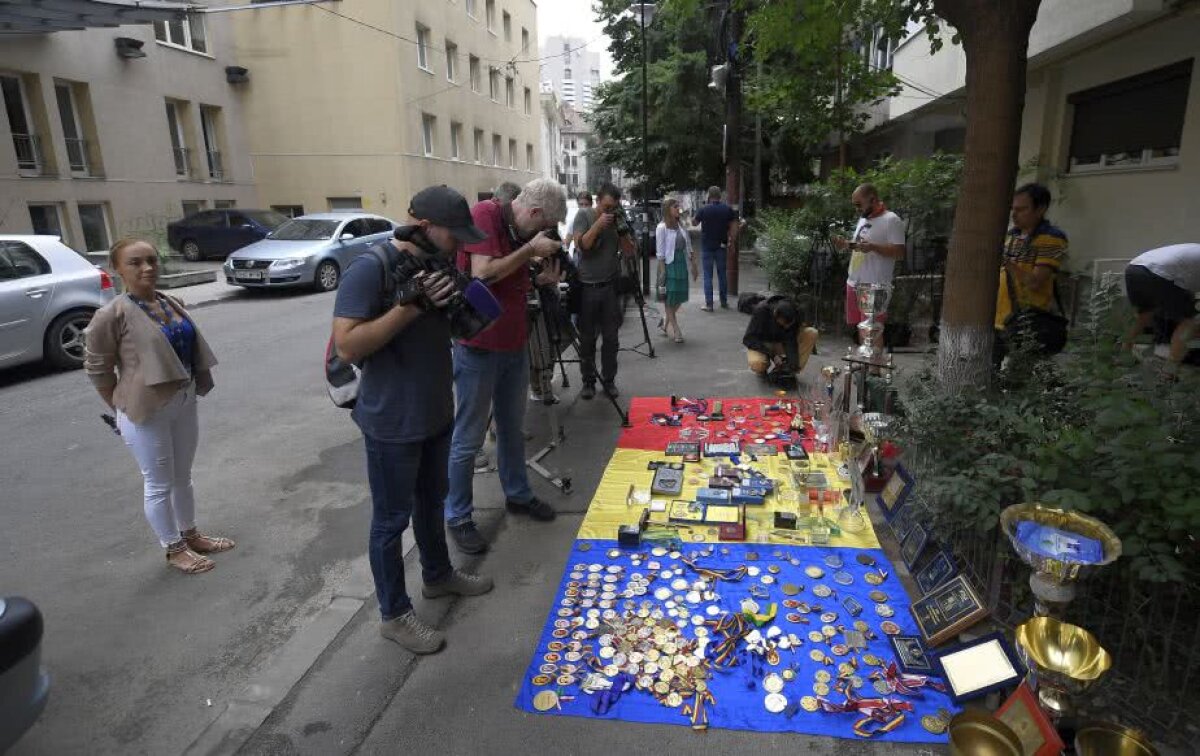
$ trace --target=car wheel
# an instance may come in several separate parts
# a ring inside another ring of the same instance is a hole
[[[185,259],[191,262],[196,262],[202,260],[202,252],[196,241],[188,239],[182,244],[181,251]]]
[[[92,318],[93,310],[65,312],[53,321],[46,333],[45,359],[54,366],[61,369],[77,369],[83,366],[85,347],[85,329]]]
[[[340,271],[336,263],[330,260],[326,260],[318,265],[315,272],[314,279],[314,286],[318,291],[327,292],[336,289],[340,281]]]

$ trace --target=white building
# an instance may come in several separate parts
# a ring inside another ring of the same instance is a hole
[[[1021,181],[1038,181],[1049,186],[1056,198],[1049,217],[1070,236],[1070,269],[1085,276],[1118,268],[1143,249],[1198,239],[1195,219],[1200,215],[1200,74],[1195,65],[1200,49],[1200,6],[1163,0],[1044,0],[1029,41],[1029,71],[1020,151]],[[902,158],[926,155],[934,150],[961,151],[965,129],[965,56],[961,47],[948,44],[932,56],[925,33],[918,31],[897,45],[891,61],[884,43],[881,64],[890,63],[906,88],[874,110],[876,127],[852,145],[851,160],[858,164],[887,154]]]
[[[541,49],[541,79],[543,83],[548,83],[561,101],[569,104],[578,111],[589,112],[593,109],[596,90],[601,82],[601,54],[586,49],[587,41],[582,38],[554,36],[547,38]]]
[[[563,158],[562,129],[564,122],[564,107],[548,83],[543,83],[540,95],[541,116],[540,135],[540,163],[543,177],[561,182],[563,174]]]
[[[588,185],[588,149],[593,137],[593,131],[584,114],[577,111],[569,105],[563,104],[563,124],[561,128],[561,170],[559,180],[572,196],[586,189],[595,189]]]

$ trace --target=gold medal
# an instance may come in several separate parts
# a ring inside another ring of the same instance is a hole
[[[922,727],[932,734],[941,734],[945,732],[947,728],[945,721],[937,715],[926,715],[921,718]]]
[[[825,573],[822,568],[815,566],[808,566],[804,571],[807,576],[813,579],[819,579],[823,577]]]
[[[817,696],[824,697],[828,696],[830,692],[830,686],[825,683],[816,683],[813,687],[813,691]]]
[[[868,598],[875,603],[886,603],[889,597],[883,592],[879,590],[873,590],[868,593]]]
[[[553,691],[547,690],[538,693],[533,700],[533,705],[536,710],[544,712],[557,707],[559,703],[558,695]]]
[[[814,630],[809,632],[808,637],[811,642],[818,643],[825,641],[825,636],[819,631]]]
[[[800,586],[790,583],[784,583],[781,588],[782,592],[786,595],[791,596],[797,595],[801,590]]]
[[[864,578],[867,583],[874,586],[882,585],[885,579],[883,576],[876,572],[868,572]]]
[[[882,660],[877,656],[873,654],[865,654],[862,658],[865,663],[871,666],[882,666]]]
[[[832,681],[832,676],[830,672],[822,669],[817,671],[814,676],[817,683],[823,683],[827,684]]]
[[[551,684],[552,678],[548,675],[544,674],[540,674],[532,678],[532,684],[539,687],[541,687]]]
[[[814,649],[810,651],[810,658],[815,661],[819,663],[823,663],[826,658],[825,654],[819,649]]]
[[[800,704],[803,709],[808,712],[816,712],[820,707],[818,700],[812,696],[805,696],[801,698]]]

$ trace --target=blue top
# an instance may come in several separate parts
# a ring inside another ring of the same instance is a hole
[[[157,298],[160,305],[166,316],[166,320],[161,319],[147,307],[144,302],[129,294],[130,299],[136,303],[141,309],[159,325],[160,329],[185,368],[189,373],[193,372],[194,349],[196,338],[196,331],[194,326],[187,317],[179,317],[169,302],[160,293]]]
[[[737,212],[723,202],[718,201],[705,204],[696,214],[695,219],[701,226],[701,234],[702,246],[707,249],[713,249],[727,246],[730,223],[738,219]]]
[[[391,443],[412,443],[435,437],[452,426],[454,419],[451,337],[448,318],[437,312],[424,312],[379,350],[363,360],[358,395],[352,417],[365,435],[375,440]],[[383,271],[377,256],[364,253],[347,267],[337,292],[333,316],[363,320],[376,319],[391,307],[392,292],[382,292]],[[384,246],[390,255],[409,254],[395,250],[386,241]]]

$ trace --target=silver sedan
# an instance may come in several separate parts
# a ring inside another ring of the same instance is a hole
[[[389,240],[396,224],[387,218],[365,213],[336,212],[304,215],[291,220],[276,229],[264,239],[234,252],[225,260],[224,273],[228,283],[248,288],[265,288],[307,286],[322,292],[337,289],[342,273],[353,259],[366,252],[371,246]]]
[[[84,355],[84,331],[94,312],[114,298],[114,286],[109,274],[88,261],[54,236],[22,235],[0,235],[0,368],[44,359],[58,368],[81,368]]]

